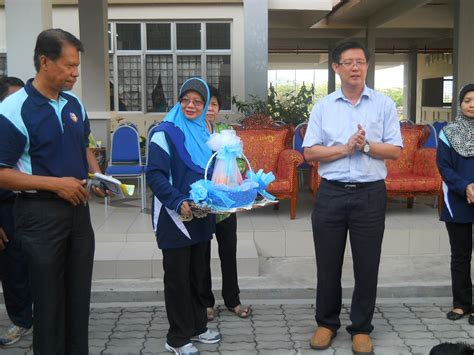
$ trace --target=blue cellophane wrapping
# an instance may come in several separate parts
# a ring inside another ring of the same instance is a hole
[[[251,206],[255,201],[258,193],[270,200],[274,200],[276,198],[264,190],[266,186],[275,179],[273,173],[263,173],[263,170],[259,170],[256,174],[252,171],[247,172],[247,178],[242,184],[232,188],[222,184],[214,185],[213,182],[203,179],[197,181],[191,185],[190,197],[196,205],[204,205],[216,211],[223,211],[236,208]]]

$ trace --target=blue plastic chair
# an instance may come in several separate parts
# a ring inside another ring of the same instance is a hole
[[[437,133],[435,127],[431,124],[429,123],[425,125],[430,131],[430,133],[423,146],[425,148],[437,148]]]
[[[431,133],[430,131],[430,135],[425,143],[424,147],[431,148],[437,148],[438,144],[438,137],[440,132],[443,128],[443,127],[447,125],[448,121],[434,121],[433,123],[429,124],[426,125],[430,127]]]
[[[309,122],[304,122],[299,124],[295,127],[295,131],[293,137],[293,149],[298,151],[299,152],[304,156],[304,148],[302,147],[303,139],[304,138],[301,133],[301,129],[309,124],[307,123]],[[303,171],[311,169],[311,166],[305,161],[297,167],[298,174],[299,186],[303,186]]]
[[[140,140],[138,132],[132,125],[125,124],[119,126],[114,132],[112,136],[112,144],[109,165],[105,171],[106,175],[113,176],[119,178],[136,178],[140,186],[141,198],[141,207],[143,211],[146,207],[146,202],[144,166],[142,165],[140,147]],[[106,210],[107,208],[107,197],[106,199]]]

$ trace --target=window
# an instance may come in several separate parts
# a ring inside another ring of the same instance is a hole
[[[452,102],[453,84],[453,78],[452,76],[448,76],[443,78],[443,106],[451,106]]]
[[[116,28],[116,32],[117,50],[141,50],[141,31],[140,24],[117,24]]]
[[[177,101],[180,87],[185,80],[194,76],[201,77],[220,90],[223,100],[222,110],[231,110],[231,24],[227,22],[153,22],[131,23],[111,22],[109,26],[109,61],[111,92],[111,109],[134,112],[168,112]]]
[[[171,24],[156,24],[146,24],[147,44],[147,50],[171,50]]]
[[[7,76],[7,59],[6,54],[0,54],[0,77],[5,76]]]
[[[183,23],[179,23],[176,25],[177,37],[177,50],[201,50],[201,24],[189,23],[191,24]]]

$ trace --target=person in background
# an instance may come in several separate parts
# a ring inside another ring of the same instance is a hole
[[[83,50],[83,44],[70,33],[60,29],[47,29],[38,35],[34,52],[35,78],[29,80],[23,89],[7,98],[0,106],[0,187],[20,192],[15,203],[15,232],[27,261],[34,306],[33,325],[33,351],[35,355],[88,355],[88,329],[92,272],[95,244],[88,203],[89,194],[85,186],[88,173],[101,172],[92,152],[87,148],[90,129],[88,118],[84,106],[71,91],[79,75],[80,54]],[[102,197],[107,195],[100,189],[92,188],[96,195]]]
[[[9,317],[12,323],[8,328],[6,333],[0,338],[0,346],[4,347],[12,345],[16,343],[24,336],[30,333],[32,329],[33,319],[32,299],[29,282],[27,264],[22,251],[21,246],[15,235],[13,208],[15,199],[15,194],[9,190],[0,189],[0,248],[5,249],[1,255],[2,261],[2,271],[3,275],[2,284],[5,306]],[[14,77],[6,77],[0,80],[0,103],[4,101],[7,97],[23,88],[25,84],[21,79]]]
[[[238,286],[237,263],[236,257],[237,253],[237,222],[236,213],[220,215],[216,215],[216,237],[218,244],[218,251],[221,264],[222,282],[222,295],[226,308],[241,318],[247,318],[249,315],[249,307],[241,305],[239,295],[240,291]],[[206,118],[206,123],[210,133],[218,133],[226,129],[232,129],[232,127],[224,123],[216,122],[221,105],[221,96],[218,90],[214,86],[209,86],[211,98]],[[210,263],[211,261],[211,242],[209,242],[206,254],[207,259],[205,292],[203,297],[207,306],[207,316],[208,320],[214,320],[214,311],[215,299],[212,290],[212,283]],[[238,159],[239,169],[245,168],[245,162],[240,159]]]
[[[312,225],[317,267],[316,320],[318,326],[310,341],[311,348],[321,350],[329,347],[340,326],[341,296],[341,275],[347,236],[349,232],[353,263],[355,284],[352,298],[350,316],[351,323],[346,329],[351,335],[353,353],[359,355],[373,353],[373,345],[369,334],[373,331],[372,321],[376,301],[378,274],[383,236],[385,227],[386,189],[384,180],[387,173],[385,159],[398,159],[401,151],[402,141],[398,116],[394,102],[388,97],[369,88],[365,84],[369,63],[368,50],[358,42],[345,41],[336,46],[331,57],[333,69],[341,78],[341,88],[320,100],[313,108],[303,143],[305,159],[309,162],[320,161],[319,173],[322,178],[317,194],[312,215]]]
[[[190,185],[203,178],[206,165],[213,153],[206,143],[209,137],[205,119],[209,104],[210,96],[207,83],[200,78],[191,78],[184,82],[179,93],[179,101],[169,112],[153,134],[149,143],[149,159],[146,174],[146,179],[154,195],[152,210],[153,224],[158,246],[163,254],[165,304],[169,325],[165,347],[169,352],[182,355],[199,354],[199,350],[194,346],[193,341],[209,344],[218,343],[221,339],[221,333],[207,328],[206,306],[201,298],[204,288],[206,273],[206,251],[215,229],[215,218],[210,214],[202,218],[193,217],[190,196]]]
[[[474,218],[474,90],[474,84],[468,84],[461,89],[459,96],[459,109],[456,119],[444,127],[439,135],[439,142],[437,150],[437,162],[439,171],[442,177],[444,197],[440,220],[445,222],[449,237],[451,249],[451,266],[450,264],[452,283],[453,307],[447,314],[447,318],[454,321],[459,319],[469,313],[469,323],[474,325],[474,311],[472,301],[471,259],[472,255],[472,237]]]

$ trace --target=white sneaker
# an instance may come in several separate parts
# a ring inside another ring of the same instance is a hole
[[[176,355],[199,355],[200,353],[198,349],[197,349],[191,342],[181,347],[176,348],[171,346],[167,343],[165,345],[166,350],[175,354]]]
[[[218,342],[221,340],[222,336],[218,331],[216,331],[208,329],[207,331],[201,334],[191,338],[192,341],[195,341],[206,344],[213,344]]]
[[[9,327],[6,334],[0,338],[0,346],[4,347],[9,346],[18,342],[22,337],[27,335],[31,333],[33,327],[28,328],[24,328],[16,325],[12,323]]]

